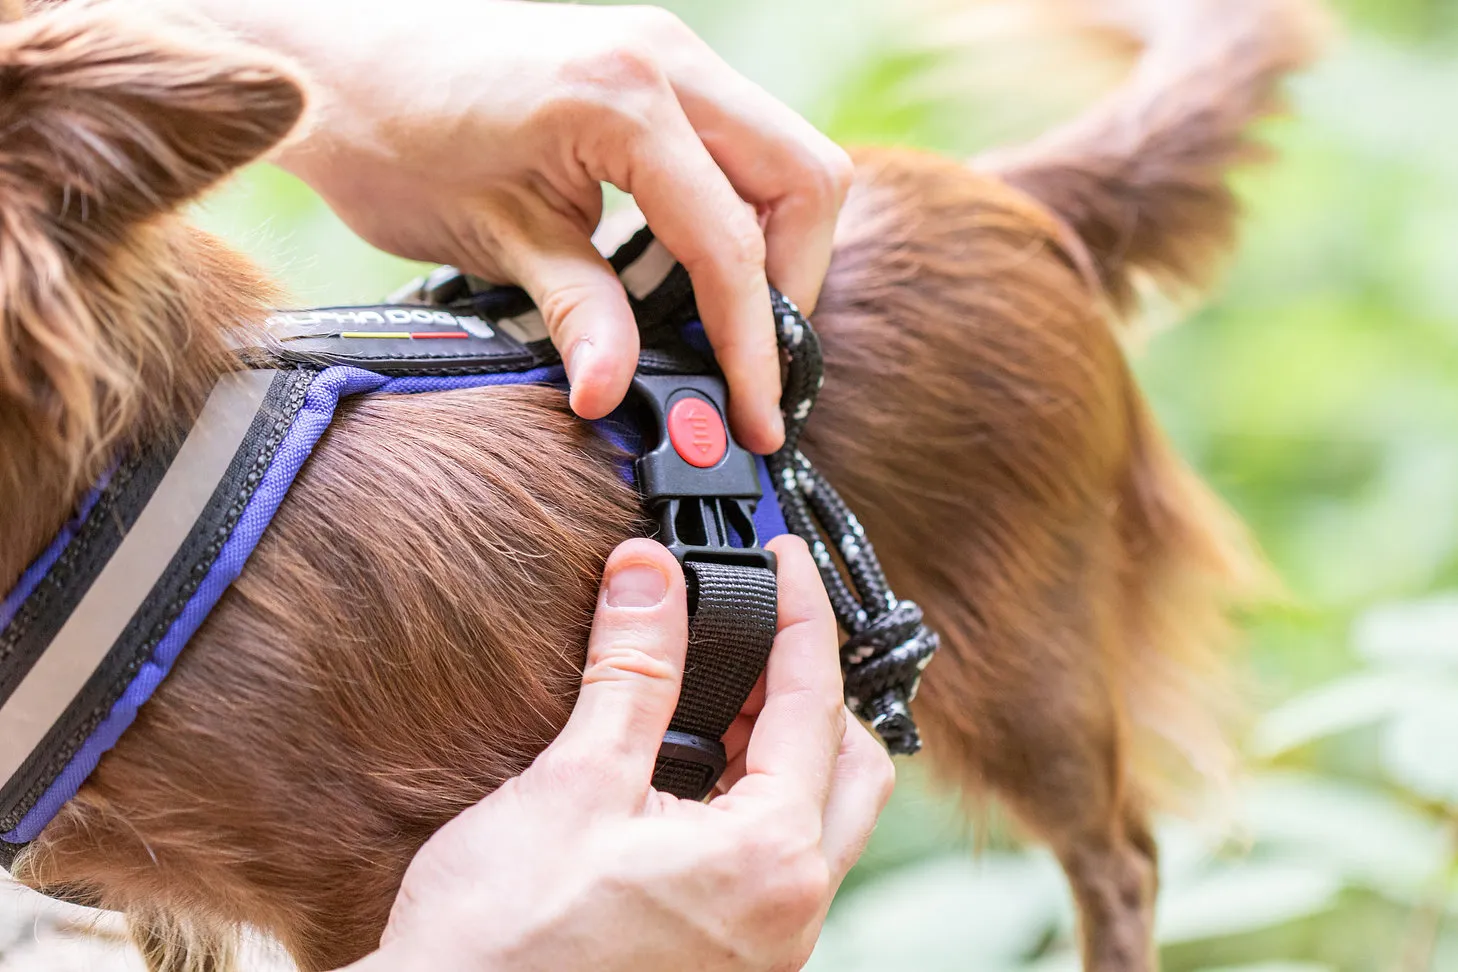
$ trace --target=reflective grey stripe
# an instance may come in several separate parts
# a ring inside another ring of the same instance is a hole
[[[619,276],[625,288],[635,299],[642,300],[646,298],[661,286],[676,265],[675,257],[655,238],[639,257],[621,271]]]
[[[203,511],[249,431],[277,372],[259,369],[228,374],[215,387],[187,438],[132,528],[45,651],[0,710],[0,779],[11,779],[86,684],[177,553]]]
[[[523,344],[547,339],[550,335],[540,311],[533,309],[515,317],[499,319],[496,323],[498,328]]]

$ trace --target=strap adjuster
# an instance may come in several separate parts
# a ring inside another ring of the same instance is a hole
[[[726,751],[721,741],[690,733],[668,730],[665,734],[657,756],[654,779],[655,785],[661,789],[668,788],[682,798],[701,801],[711,793],[727,765]]]

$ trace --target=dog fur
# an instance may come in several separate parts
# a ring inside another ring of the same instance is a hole
[[[1226,601],[1246,569],[1238,528],[1167,447],[1132,381],[1117,335],[1141,277],[1175,289],[1199,286],[1231,244],[1237,209],[1225,173],[1249,154],[1246,126],[1275,108],[1279,80],[1314,56],[1312,9],[1298,0],[1137,0],[1114,7],[1118,23],[1148,45],[1128,81],[1083,116],[1031,144],[964,164],[904,150],[861,151],[816,319],[829,377],[804,447],[859,513],[897,591],[920,602],[944,641],[915,705],[936,774],[969,795],[993,793],[1061,860],[1077,899],[1086,969],[1105,972],[1152,970],[1156,856],[1148,815],[1178,765],[1216,776],[1229,764],[1216,716]],[[525,767],[563,725],[575,695],[601,565],[616,543],[647,531],[634,495],[615,474],[615,454],[546,387],[507,387],[347,401],[246,568],[132,727],[74,799],[17,862],[16,878],[37,887],[79,893],[128,914],[153,968],[225,968],[238,929],[251,926],[277,938],[305,970],[340,967],[374,948],[410,856],[439,826]],[[41,5],[0,28],[0,588],[9,588],[110,458],[198,403],[226,362],[223,333],[259,322],[279,295],[246,260],[182,221],[175,209],[285,137],[304,109],[303,87],[286,66],[257,50],[92,4]]]

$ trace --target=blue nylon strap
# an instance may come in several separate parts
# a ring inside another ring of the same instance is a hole
[[[72,798],[102,758],[134,720],[139,708],[152,696],[187,644],[230,584],[236,580],[308,457],[331,423],[340,399],[357,394],[410,394],[501,385],[544,384],[565,385],[565,373],[559,364],[517,373],[431,377],[390,377],[354,367],[333,367],[320,372],[307,391],[304,403],[229,537],[194,594],[106,716],[14,829],[0,836],[6,842],[19,845],[34,840],[65,803]],[[82,504],[78,514],[24,574],[16,588],[0,604],[0,629],[6,624],[63,551],[99,493],[100,486]],[[760,542],[788,532],[763,458],[756,458],[764,499],[758,504],[754,519]],[[639,433],[622,410],[594,425],[601,434],[636,456]],[[624,462],[625,478],[632,479],[632,463]]]

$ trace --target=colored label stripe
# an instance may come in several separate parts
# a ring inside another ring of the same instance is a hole
[[[338,334],[338,338],[347,339],[464,339],[470,336],[467,332],[462,331],[440,332],[403,332],[381,331],[374,332],[358,331],[343,331]]]

